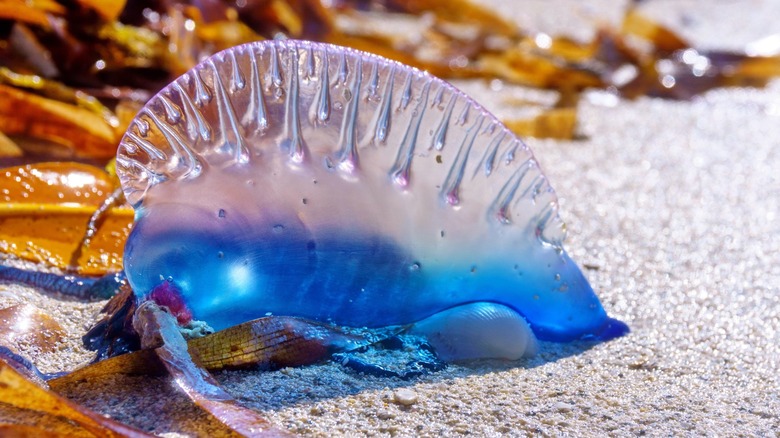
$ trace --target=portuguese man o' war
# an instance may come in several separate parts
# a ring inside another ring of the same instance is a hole
[[[326,44],[285,40],[246,44],[216,54],[173,82],[147,103],[123,137],[117,156],[117,169],[127,199],[136,209],[136,223],[125,248],[125,271],[135,293],[142,297],[162,288],[175,290],[191,315],[218,330],[269,314],[295,316],[352,327],[378,327],[416,323],[411,330],[424,335],[449,359],[485,357],[518,358],[536,351],[536,341],[605,340],[627,333],[627,325],[608,317],[584,276],[562,247],[566,228],[559,217],[556,196],[527,146],[477,103],[456,88],[424,72],[371,54]]]

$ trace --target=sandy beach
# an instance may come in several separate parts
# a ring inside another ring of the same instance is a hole
[[[568,227],[567,251],[582,267],[608,313],[631,326],[630,335],[601,344],[576,343],[564,344],[542,343],[539,356],[518,362],[484,361],[450,366],[444,371],[410,381],[360,375],[330,363],[272,372],[228,371],[215,376],[241,404],[261,411],[275,424],[303,436],[521,436],[525,435],[580,436],[778,436],[780,421],[780,80],[763,89],[716,89],[690,101],[678,102],[645,97],[629,102],[600,91],[589,91],[580,103],[577,141],[527,140],[559,197],[561,215]],[[212,436],[228,433],[176,391],[167,377],[117,376],[70,386],[63,391],[66,396],[94,410],[141,429],[163,436]],[[780,3],[746,0],[729,2],[649,2],[642,7],[648,15],[676,29],[696,47],[739,50],[753,40],[779,31]],[[91,358],[79,339],[102,305],[59,300],[23,286],[0,284],[0,308],[27,301],[52,314],[70,334],[55,352],[23,351],[45,372],[70,370]],[[616,2],[536,1],[506,9],[506,14],[527,29],[560,32],[588,39],[596,22],[619,22],[624,8]],[[512,117],[516,98],[549,103],[553,93],[496,82],[456,80],[455,84],[501,118]],[[0,419],[31,424],[41,420],[36,415],[0,406]]]

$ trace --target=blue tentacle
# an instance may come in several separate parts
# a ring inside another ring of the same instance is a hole
[[[99,278],[57,274],[33,271],[0,265],[0,281],[20,283],[42,289],[46,291],[84,300],[101,300],[109,298],[115,294],[121,284],[125,282],[124,272],[111,273]]]

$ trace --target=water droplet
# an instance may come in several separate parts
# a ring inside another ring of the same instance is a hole
[[[421,266],[419,262],[413,262],[409,267],[410,271],[419,271],[421,268]]]
[[[172,276],[168,276],[166,279],[167,282],[171,283],[173,282],[173,278]]]
[[[539,300],[540,298],[541,297],[537,294],[535,294],[534,296],[533,294],[533,299],[535,300]]]
[[[555,274],[555,278],[554,276],[555,281],[560,281],[561,279],[561,275],[559,274]]]
[[[302,198],[302,202],[305,206],[308,202],[307,198]]]
[[[220,259],[224,258],[224,253],[221,251],[220,250],[217,254],[218,258]]]
[[[445,235],[445,231],[444,230],[440,230],[440,237],[442,237],[442,239]]]
[[[280,224],[277,224],[273,226],[273,231],[276,233],[281,233],[285,229],[284,225]]]
[[[477,266],[472,266],[470,270],[471,273],[474,274],[477,272]]]
[[[223,209],[219,209],[218,212],[218,217],[221,218],[225,218],[226,214],[226,211]]]

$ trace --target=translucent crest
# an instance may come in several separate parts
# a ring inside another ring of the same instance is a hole
[[[235,47],[210,58],[172,83],[150,101],[122,139],[116,163],[126,197],[132,205],[143,204],[152,187],[200,177],[205,168],[227,168],[233,165],[252,167],[259,161],[274,161],[280,169],[307,166],[327,168],[331,178],[347,181],[386,180],[393,183],[385,186],[365,185],[378,198],[385,196],[384,191],[411,192],[424,209],[448,209],[476,219],[469,226],[492,227],[496,224],[526,229],[546,243],[560,248],[565,234],[554,193],[526,145],[473,100],[445,82],[418,70],[373,55],[338,47],[302,41],[271,41]]]

